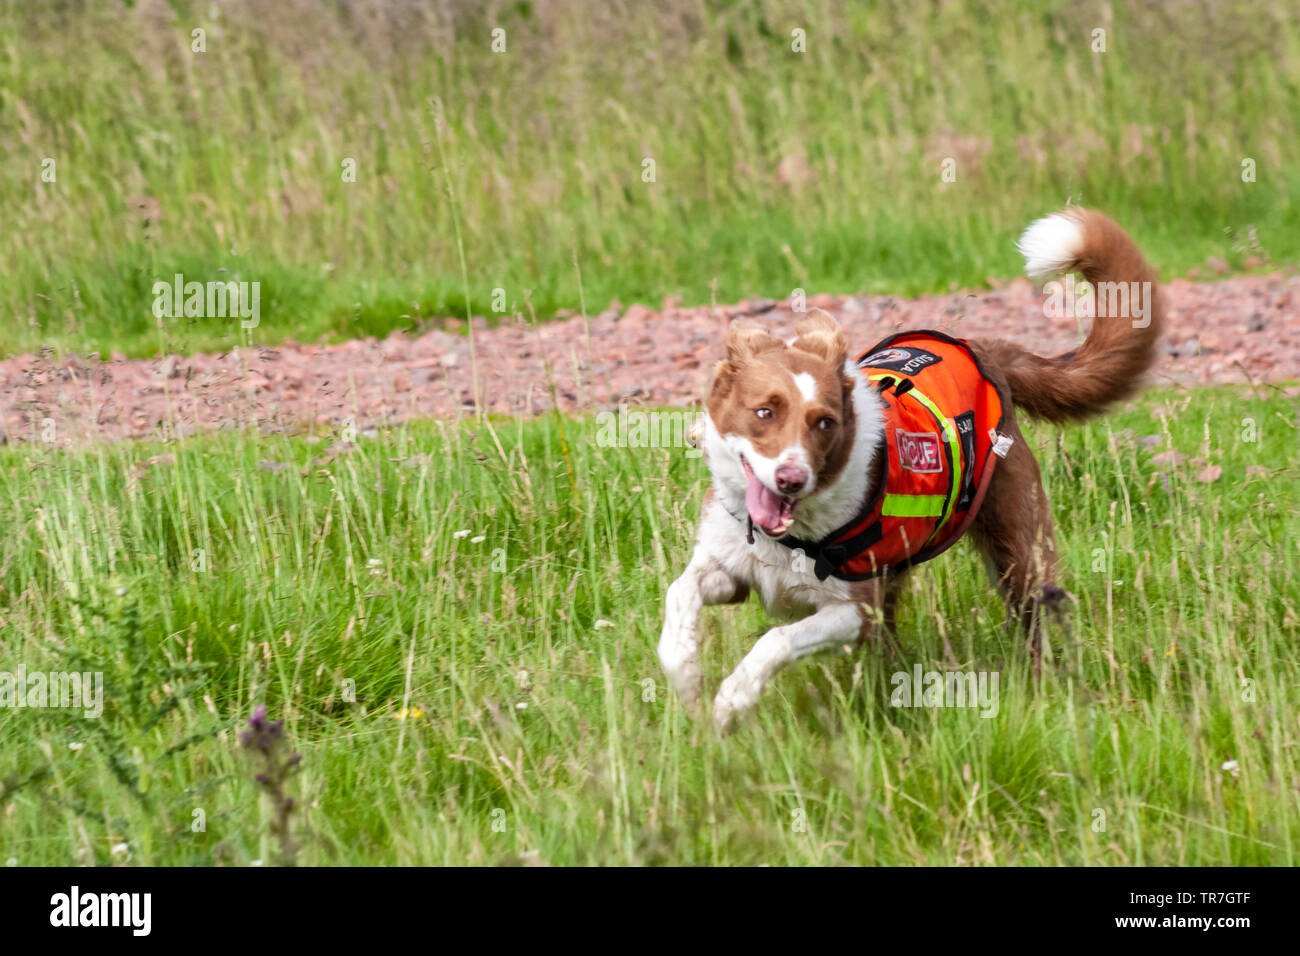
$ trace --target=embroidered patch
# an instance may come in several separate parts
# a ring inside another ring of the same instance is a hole
[[[890,347],[861,358],[857,363],[858,368],[870,367],[888,369],[905,375],[914,374],[925,368],[941,362],[942,358],[934,353],[915,347]]]
[[[899,429],[895,431],[896,445],[900,462],[903,468],[917,473],[937,473],[943,471],[943,460],[940,439],[937,433],[910,433]]]

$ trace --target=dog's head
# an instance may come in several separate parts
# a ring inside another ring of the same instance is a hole
[[[707,400],[706,452],[714,480],[743,498],[752,524],[771,537],[780,537],[789,531],[800,503],[831,486],[844,467],[852,448],[855,428],[853,394],[855,382],[847,363],[847,341],[836,321],[820,311],[796,326],[796,338],[787,344],[753,323],[735,322],[729,330],[725,359],[717,364]]]

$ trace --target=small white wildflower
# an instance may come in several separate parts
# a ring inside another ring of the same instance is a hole
[[[603,619],[597,619],[594,623],[594,627],[597,629],[612,628],[616,626],[613,622]]]
[[[461,539],[469,536],[473,532],[469,529],[462,529],[464,530],[459,530],[453,533],[453,538],[457,539]]]
[[[528,703],[521,701],[516,704],[516,709],[520,710],[524,710],[528,708]]]
[[[124,842],[111,846],[110,853],[114,856],[125,856],[128,851],[128,844]]]
[[[115,594],[119,596],[124,596],[126,593],[126,588],[124,586],[116,588]]]
[[[1239,763],[1235,760],[1227,760],[1221,766],[1221,770],[1230,773],[1234,778],[1240,775],[1240,768]]]
[[[634,486],[629,490],[634,494],[641,493],[644,489],[640,486]]]
[[[484,542],[486,539],[486,535],[479,535],[471,538],[471,543],[475,543],[475,544]]]
[[[80,751],[85,747],[84,743],[78,742],[73,742],[68,745],[70,750],[75,751]]]

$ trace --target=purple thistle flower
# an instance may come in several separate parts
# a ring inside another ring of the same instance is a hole
[[[271,722],[267,721],[267,709],[265,705],[258,705],[247,722],[248,729],[240,732],[239,738],[242,747],[246,749],[255,749],[268,754],[272,747],[283,735],[283,721],[279,720]]]
[[[265,771],[256,774],[254,780],[270,799],[277,815],[271,827],[279,838],[281,862],[290,865],[294,862],[297,849],[291,835],[289,817],[295,806],[295,801],[285,793],[284,787],[288,777],[300,769],[302,755],[294,753],[282,760],[280,746],[284,733],[282,720],[268,721],[266,705],[257,705],[247,723],[247,729],[240,731],[239,740],[242,748],[259,752]]]

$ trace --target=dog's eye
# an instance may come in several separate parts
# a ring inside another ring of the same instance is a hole
[[[772,418],[773,414],[772,409],[763,406],[755,411],[756,416],[760,419],[766,420]]]
[[[836,423],[834,419],[829,417],[823,417],[818,421],[817,426],[821,431],[828,431],[835,427]]]

